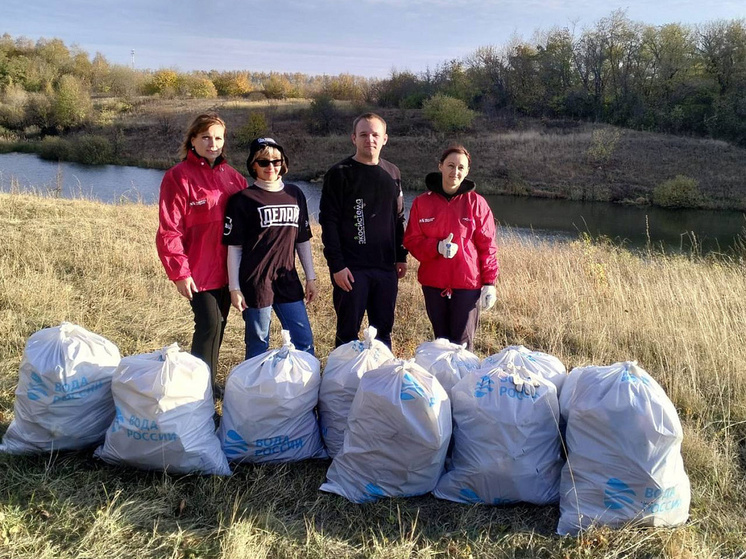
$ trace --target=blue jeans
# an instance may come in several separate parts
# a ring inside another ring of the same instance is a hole
[[[243,311],[243,317],[246,325],[245,334],[246,351],[245,360],[263,353],[269,349],[271,311],[274,310],[282,325],[282,329],[290,331],[291,341],[297,350],[305,351],[314,356],[313,336],[306,308],[303,299],[297,302],[272,304],[272,307],[257,308],[248,308]]]

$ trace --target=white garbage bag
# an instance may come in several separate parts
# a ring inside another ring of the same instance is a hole
[[[178,474],[195,472],[204,474],[229,475],[230,470],[216,434],[213,417],[214,407],[209,368],[203,361],[183,351],[175,343],[158,351],[123,358],[112,379],[112,392],[116,406],[116,416],[107,432],[104,444],[97,449],[93,455],[109,463]]]
[[[567,462],[562,471],[560,491],[560,518],[557,530],[558,534],[574,534],[593,525],[621,526],[629,523],[646,526],[675,526],[687,521],[691,495],[689,480],[685,472],[681,454],[682,428],[674,406],[658,383],[633,361],[602,367],[589,366],[575,369],[570,373],[560,397],[560,410],[566,421]]]
[[[294,349],[288,331],[282,330],[283,346],[246,360],[234,368],[227,379],[223,403],[223,415],[219,431],[220,442],[227,458],[232,462],[279,462],[328,457],[321,441],[316,411],[320,381],[320,363],[312,354]]]
[[[365,328],[363,341],[355,340],[339,346],[330,353],[322,376],[319,394],[319,413],[322,436],[330,457],[336,456],[342,447],[350,408],[362,376],[368,371],[374,369],[395,358],[390,349],[382,342],[375,339],[377,332],[376,327]]]
[[[416,350],[415,357],[415,362],[436,377],[450,397],[452,387],[466,374],[479,369],[481,364],[479,358],[474,354],[466,349],[466,344],[455,344],[444,338],[438,338],[433,341],[420,344]]]
[[[334,459],[327,473],[327,480],[319,489],[341,495],[356,503],[373,501],[381,497],[408,496],[424,494],[433,490],[442,472],[451,433],[451,409],[447,394],[435,377],[411,361],[395,361],[366,373],[362,378],[351,408],[342,450]]]
[[[557,357],[542,352],[530,350],[522,345],[506,347],[498,353],[485,358],[482,363],[482,368],[489,369],[497,367],[501,367],[509,371],[512,365],[521,366],[551,382],[556,386],[558,395],[561,391],[564,381],[567,377],[567,369]]]
[[[111,377],[120,360],[120,353],[112,342],[79,326],[64,321],[60,326],[43,329],[30,336],[26,344],[20,368],[14,408],[14,418],[4,436],[0,451],[11,453],[29,453],[83,448],[100,443],[114,416],[114,404],[111,394]]]
[[[436,497],[464,503],[483,503],[496,505],[524,502],[542,505],[557,502],[559,498],[560,473],[563,463],[559,427],[559,407],[556,388],[550,381],[525,369],[514,369],[512,373],[498,367],[467,374],[453,389],[451,398],[454,424],[452,458],[447,464],[448,470],[440,480],[434,492]],[[525,380],[525,388],[521,389],[514,382],[513,374],[521,374],[521,382]]]

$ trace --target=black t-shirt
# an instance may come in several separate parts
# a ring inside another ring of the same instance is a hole
[[[254,308],[264,308],[276,303],[286,303],[302,300],[305,295],[295,267],[295,244],[307,241],[312,237],[309,222],[306,198],[301,189],[293,184],[285,184],[283,191],[269,192],[253,185],[229,198],[226,210],[223,243],[227,245],[242,245],[242,256],[239,271],[240,288],[248,306]]]
[[[403,203],[399,168],[382,158],[377,165],[366,165],[349,157],[331,168],[325,175],[320,204],[319,222],[322,228],[322,239],[324,246],[324,254],[331,272],[335,273],[346,267],[352,269],[378,268],[392,270],[397,262],[406,262],[407,251],[403,248],[404,219]]]

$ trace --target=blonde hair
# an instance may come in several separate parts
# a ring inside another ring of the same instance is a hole
[[[253,163],[261,156],[266,156],[267,159],[272,159],[272,153],[273,151],[278,153],[282,162],[279,173],[280,176],[284,176],[288,171],[287,159],[281,150],[274,146],[268,145],[255,152],[252,158],[247,165],[248,171],[253,178],[257,179],[257,174],[253,167]]]

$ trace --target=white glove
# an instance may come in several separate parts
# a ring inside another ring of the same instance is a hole
[[[481,293],[479,303],[482,310],[488,310],[493,307],[496,301],[496,289],[494,285],[486,285],[481,288]]]
[[[523,367],[516,367],[510,363],[508,367],[510,371],[508,378],[510,382],[514,384],[516,392],[520,392],[529,397],[535,396],[537,389],[541,384],[533,377],[532,373]]]
[[[452,242],[454,236],[451,232],[446,239],[439,241],[437,248],[439,253],[445,258],[450,259],[454,257],[458,251],[459,248],[458,245]]]

